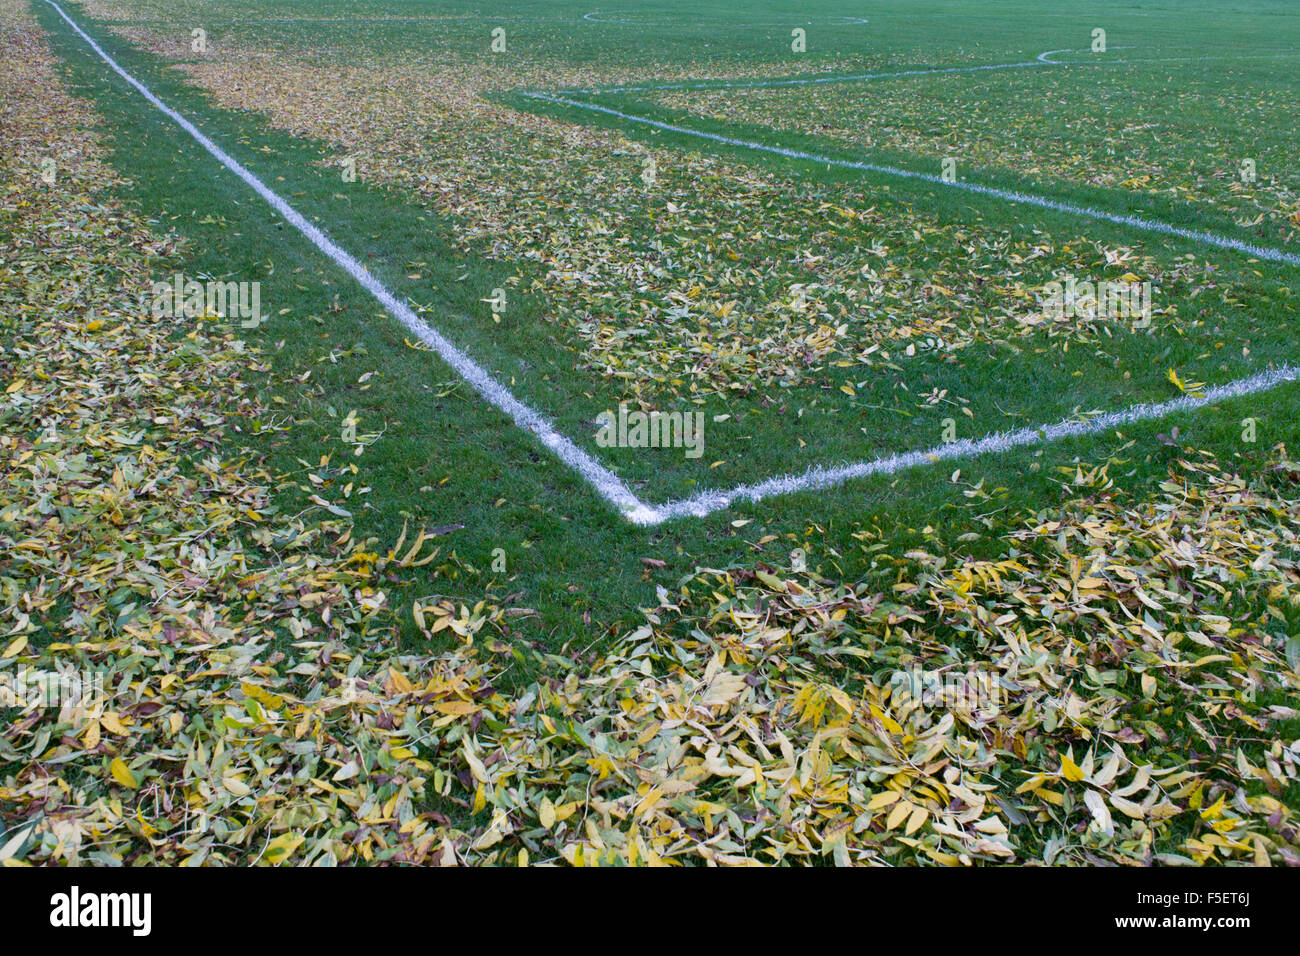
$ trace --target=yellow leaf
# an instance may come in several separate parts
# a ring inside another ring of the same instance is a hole
[[[1076,782],[1084,779],[1085,775],[1083,772],[1068,755],[1063,755],[1061,759],[1061,774],[1068,780]]]
[[[1109,797],[1112,806],[1126,815],[1134,819],[1142,819],[1146,814],[1145,809],[1139,804],[1114,794]]]
[[[908,817],[913,810],[913,805],[906,801],[900,801],[890,813],[885,824],[887,829],[894,829]]]
[[[284,706],[283,698],[245,680],[240,686],[243,694],[255,700],[269,710],[277,710]]]
[[[17,638],[9,644],[3,654],[3,658],[7,659],[15,656],[22,652],[28,643],[28,638],[24,635]]]
[[[134,789],[138,787],[138,782],[129,768],[120,758],[114,757],[110,764],[110,772],[113,778],[123,785],[129,788]]]
[[[293,853],[296,848],[304,842],[304,837],[296,834],[285,833],[272,840],[268,845],[263,855],[263,859],[271,865],[276,865],[280,863]]]
[[[475,713],[481,709],[481,706],[469,701],[457,700],[448,700],[438,702],[434,707],[441,713],[458,716],[467,716]]]
[[[867,806],[867,810],[872,811],[891,805],[896,802],[901,798],[901,793],[897,791],[886,791],[873,796]]]
[[[490,782],[487,772],[484,766],[474,753],[470,746],[468,738],[463,741],[463,753],[475,779],[483,783]]]
[[[100,719],[100,724],[111,733],[121,736],[125,736],[129,734],[129,729],[121,723],[117,716],[114,712],[104,714]]]
[[[549,829],[554,826],[556,820],[555,809],[549,798],[543,797],[538,809],[539,820],[543,826]]]
[[[646,794],[634,809],[633,816],[638,817],[650,812],[658,803],[662,794],[662,790],[657,787],[653,787]]]
[[[1036,790],[1047,780],[1046,775],[1039,774],[1032,777],[1016,789],[1015,793],[1020,794],[1029,791]]]
[[[923,807],[916,807],[912,814],[908,820],[905,829],[905,834],[909,835],[916,831],[925,821],[928,817],[928,811]]]

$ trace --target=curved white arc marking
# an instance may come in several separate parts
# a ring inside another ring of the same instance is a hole
[[[1094,62],[1066,62],[1050,59],[1051,54],[1072,52],[1087,53],[1086,50],[1062,49],[1047,51],[1038,55],[1035,60],[956,67],[919,68],[888,72],[846,74],[771,80],[730,80],[720,79],[622,86],[577,88],[568,88],[540,91],[559,95],[568,94],[581,94],[586,95],[668,91],[707,92],[719,90],[760,89],[933,75],[968,73],[1048,66],[1098,66],[1137,62],[1170,62],[1170,60],[1137,60],[1117,59]],[[1130,46],[1113,46],[1111,50],[1130,49]],[[1279,54],[1279,56],[1295,56],[1300,54]],[[1230,58],[1253,58],[1253,54],[1247,56]]]
[[[663,18],[619,19],[612,14],[607,16],[603,11],[592,11],[581,16],[583,21],[600,24],[612,24],[646,26],[661,26],[674,25],[679,21]],[[739,21],[735,19],[723,17],[691,18],[692,23],[721,23],[754,27],[766,27],[799,26],[801,21],[794,19],[786,21]],[[827,23],[819,23],[815,25],[834,27],[864,25],[870,23],[867,18],[848,15],[830,15]],[[804,25],[814,25],[813,20],[803,21]]]
[[[1068,65],[1034,61],[1022,61],[1012,63],[979,65],[962,67],[926,68],[891,72],[837,75],[771,80],[705,81],[692,83],[686,82],[652,85],[556,90],[555,94],[611,94],[641,92],[672,91],[708,92],[718,90],[778,88],[805,85],[814,85],[939,74],[946,74],[1002,70],[1050,65]]]

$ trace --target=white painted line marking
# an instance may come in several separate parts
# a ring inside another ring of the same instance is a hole
[[[661,505],[657,509],[661,521],[684,516],[700,517],[729,507],[737,501],[757,502],[766,498],[809,490],[824,490],[861,477],[890,475],[905,469],[928,466],[946,460],[1005,452],[1014,448],[1046,443],[1064,438],[1097,434],[1137,422],[1160,418],[1273,388],[1284,383],[1300,379],[1300,370],[1288,365],[1209,389],[1200,396],[1185,395],[1170,401],[1156,404],[1146,403],[1080,420],[1064,421],[1053,425],[1033,426],[1009,432],[992,434],[981,439],[966,439],[934,447],[836,467],[817,466],[799,475],[787,475],[722,491],[703,492],[686,499]]]
[[[166,105],[145,86],[124,70],[52,0],[46,0],[85,42],[121,77],[190,135],[217,160],[246,183],[311,242],[366,289],[411,332],[431,347],[486,400],[507,414],[520,427],[532,433],[563,462],[584,478],[602,497],[619,508],[635,523],[657,523],[657,512],[634,495],[619,477],[562,435],[541,414],[520,401],[471,358],[420,319],[357,261],[243,166],[227,154],[181,115]]]
[[[646,18],[629,19],[615,18],[603,11],[593,11],[583,15],[583,21],[601,24],[633,25],[647,27],[689,25],[696,25],[707,22],[722,23],[732,26],[757,27],[785,27],[805,25],[810,26],[814,25],[812,20],[751,21],[725,17],[692,17],[688,19]],[[866,18],[854,16],[832,16],[825,18],[830,21],[822,25],[831,27],[865,25],[869,22]]]
[[[783,156],[799,160],[922,181],[1000,199],[1008,202],[1028,204],[1077,216],[1110,222],[1146,231],[1182,238],[1198,243],[1241,252],[1261,259],[1300,266],[1300,254],[1250,244],[1228,237],[1202,231],[1190,230],[1129,214],[1117,214],[1030,194],[961,181],[947,182],[937,175],[870,163],[845,160],[684,127],[565,97],[529,91],[523,96],[605,114],[630,122],[724,144]]]
[[[1089,53],[1085,50],[1061,49],[1040,53],[1035,60],[959,67],[918,68],[889,72],[853,74],[831,74],[820,76],[770,80],[712,79],[629,86],[570,88],[537,91],[557,95],[576,94],[589,95],[649,92],[703,92],[790,87],[806,85],[819,85],[946,74],[970,73],[1050,66],[1073,67],[1103,67],[1121,64],[1186,62],[1190,61],[1292,58],[1300,56],[1300,52],[1251,54],[1207,55],[1192,57],[1124,58],[1097,60],[1058,61],[1050,58],[1055,53]],[[1110,50],[1131,49],[1131,46],[1114,46]]]

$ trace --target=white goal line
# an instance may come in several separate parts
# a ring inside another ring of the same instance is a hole
[[[658,506],[655,510],[661,521],[686,515],[699,517],[728,508],[737,501],[757,502],[770,497],[810,490],[825,490],[856,478],[891,475],[906,469],[933,465],[943,461],[1005,452],[1014,448],[1048,443],[1066,438],[1093,435],[1138,422],[1157,419],[1273,388],[1300,379],[1300,368],[1284,366],[1211,388],[1200,394],[1187,394],[1163,403],[1142,403],[1123,409],[1047,425],[1031,426],[1012,431],[991,434],[979,439],[962,439],[932,447],[839,466],[814,466],[801,474],[780,476],[726,490],[702,492],[688,498]]]

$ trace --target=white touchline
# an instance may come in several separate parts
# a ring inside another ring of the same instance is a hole
[[[1260,247],[1228,237],[1206,232],[1186,229],[1130,214],[1118,214],[1026,193],[961,181],[946,181],[937,175],[871,163],[845,160],[689,128],[566,97],[537,92],[525,92],[523,96],[609,115],[626,121],[719,143],[779,155],[798,160],[922,181],[1017,203],[1022,203],[1082,217],[1111,222],[1145,231],[1160,233],[1207,245],[1238,251],[1261,259],[1300,266],[1300,255],[1266,247]]]
[[[798,491],[827,489],[859,477],[891,474],[909,468],[932,465],[946,459],[1003,452],[1016,447],[1103,432],[1126,424],[1157,418],[1272,388],[1300,377],[1300,371],[1288,365],[1164,403],[1139,405],[1082,419],[958,441],[928,449],[833,467],[817,466],[799,475],[782,476],[725,490],[704,492],[656,507],[639,500],[615,474],[554,429],[545,417],[520,401],[473,360],[420,319],[347,253],[256,177],[116,63],[54,0],[45,0],[112,69],[248,185],[308,239],[362,285],[410,331],[430,346],[489,402],[508,414],[518,426],[531,432],[635,525],[650,526],[683,516],[703,517],[741,500],[753,502]],[[652,120],[638,120],[663,128],[826,162],[840,162],[669,126]],[[616,111],[539,94],[526,94],[623,116]],[[1008,197],[1017,194],[967,185],[977,191]],[[1041,199],[1036,204],[1073,211],[1068,206]],[[925,174],[896,171],[909,177],[941,181]],[[1194,238],[1203,235],[1165,227],[1174,234]],[[860,168],[893,172],[886,167],[842,163]],[[1099,217],[1127,223],[1124,218],[1098,213]],[[1013,200],[1035,202],[1036,196]]]
[[[1285,366],[1212,388],[1199,395],[1185,395],[1165,403],[1144,403],[1078,420],[1069,420],[1050,425],[1032,426],[1013,431],[992,434],[980,439],[964,439],[926,449],[832,467],[816,466],[801,474],[781,476],[727,490],[702,492],[689,498],[656,506],[660,521],[682,516],[700,517],[729,507],[738,500],[757,502],[765,498],[808,490],[823,490],[861,477],[890,475],[902,470],[936,464],[941,461],[1004,452],[1016,447],[1045,443],[1065,438],[1097,434],[1129,424],[1159,418],[1269,389],[1300,378],[1300,368]]]
[[[622,510],[635,523],[654,523],[656,511],[635,496],[619,477],[558,432],[543,415],[523,403],[462,351],[420,319],[354,258],[308,221],[258,178],[221,149],[180,114],[166,105],[145,86],[122,68],[52,0],[46,0],[72,28],[107,64],[150,102],[187,132],[210,154],[247,184],[319,249],[354,278],[411,332],[431,347],[486,400],[509,415],[518,426],[532,433],[563,462],[582,476],[602,497]]]

